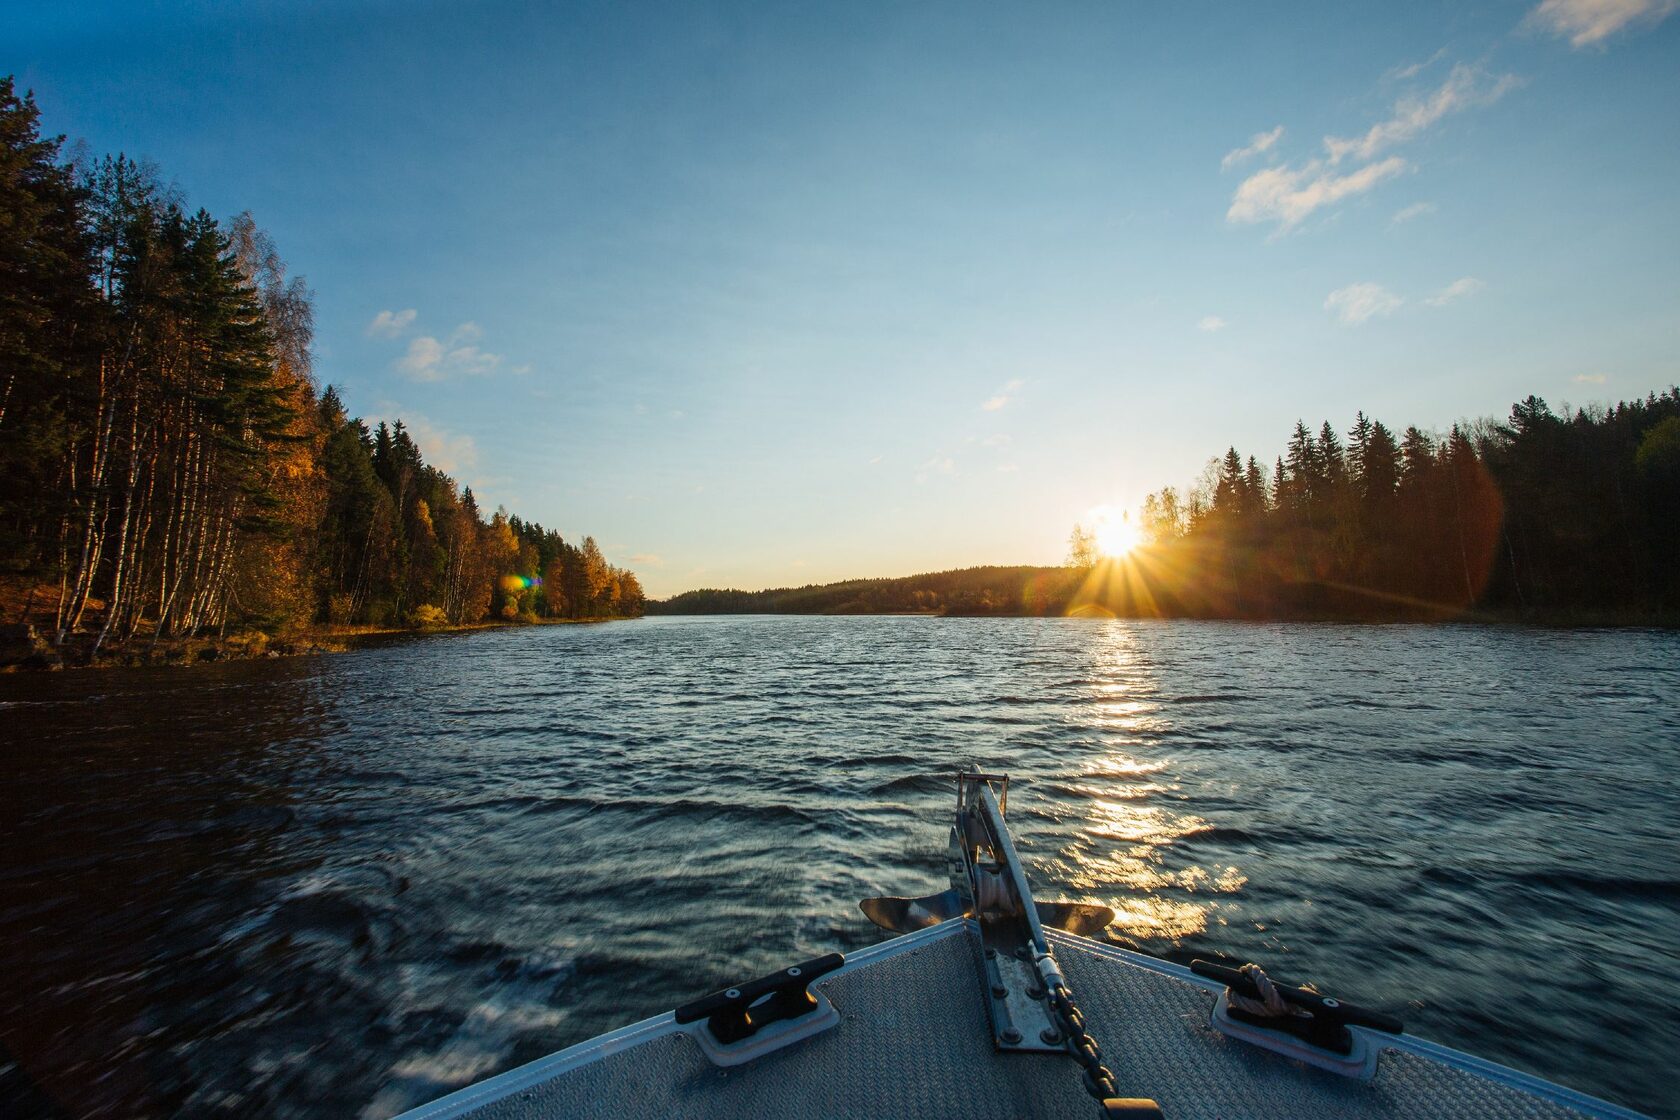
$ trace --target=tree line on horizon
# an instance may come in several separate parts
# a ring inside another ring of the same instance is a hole
[[[938,614],[972,615],[1060,614],[1082,584],[1084,576],[1076,567],[1017,566],[983,566],[902,577],[851,580],[828,584],[749,591],[709,588],[693,590],[647,604],[647,613],[667,615],[706,614]]]
[[[318,391],[311,372],[312,298],[247,212],[225,224],[187,205],[154,169],[123,156],[63,158],[62,139],[41,137],[37,107],[0,78],[0,574],[13,588],[5,606],[48,628],[56,645],[83,640],[92,654],[105,644],[260,628],[274,633],[322,624],[419,625],[546,617],[608,617],[640,614],[643,595],[634,573],[609,565],[591,537],[577,544],[499,509],[486,517],[470,490],[427,462],[401,422],[370,426],[348,414],[335,388]]]
[[[1456,424],[1443,435],[1408,426],[1400,434],[1359,412],[1345,439],[1326,421],[1315,434],[1300,421],[1270,468],[1230,447],[1185,494],[1168,487],[1145,499],[1141,526],[1155,546],[1139,557],[1141,595],[1161,594],[1177,610],[1244,617],[1302,613],[1402,616],[1478,609],[1516,616],[1675,617],[1680,602],[1680,387],[1639,399],[1557,412],[1533,394],[1513,405],[1506,420]]]
[[[1122,559],[1101,557],[1091,526],[1075,525],[1064,567],[990,567],[752,592],[700,588],[648,606],[651,613],[934,613],[968,615],[1098,614],[1130,617],[1440,619],[1473,610],[1514,618],[1674,622],[1680,615],[1680,387],[1642,399],[1557,413],[1535,395],[1513,405],[1507,420],[1459,424],[1443,435],[1408,426],[1401,434],[1359,412],[1345,440],[1327,421],[1314,433],[1301,421],[1270,468],[1230,447],[1186,490],[1169,487],[1147,496],[1140,520],[1147,543]]]

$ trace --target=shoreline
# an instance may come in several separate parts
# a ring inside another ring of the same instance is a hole
[[[1495,626],[1566,630],[1637,629],[1680,630],[1680,615],[1636,616],[1628,613],[1583,611],[1521,614],[1485,611],[1465,611],[1451,614],[1371,615],[1300,614],[1296,615],[1123,615],[1092,611],[1053,613],[975,611],[805,611],[779,610],[743,611],[680,611],[648,610],[646,618],[748,617],[909,617],[981,619],[1079,619],[1176,622],[1229,622],[1264,624],[1348,625],[1352,626],[1439,625]]]
[[[187,667],[221,662],[339,654],[427,638],[524,627],[592,625],[634,618],[607,617],[504,620],[420,627],[363,626],[319,627],[275,638],[258,631],[213,638],[195,637],[166,639],[153,644],[149,638],[107,648],[91,659],[84,650],[56,650],[27,624],[7,625],[0,674],[157,667]],[[1097,612],[1052,614],[943,611],[712,611],[672,612],[654,610],[641,617],[684,618],[721,617],[902,617],[1009,620],[1026,618],[1184,622],[1232,622],[1262,625],[1435,626],[1509,627],[1542,630],[1680,630],[1680,617],[1636,616],[1623,612],[1562,612],[1522,614],[1473,610],[1452,615],[1365,617],[1327,615],[1261,616],[1211,616],[1111,615]]]
[[[316,627],[277,637],[254,631],[222,637],[186,637],[161,640],[137,639],[125,645],[107,647],[94,656],[73,646],[68,649],[55,648],[27,623],[6,626],[5,663],[0,665],[0,673],[26,673],[157,667],[179,668],[233,661],[273,659],[346,653],[406,641],[481,631],[552,625],[588,625],[632,619],[605,617],[504,620],[416,627],[366,626]]]

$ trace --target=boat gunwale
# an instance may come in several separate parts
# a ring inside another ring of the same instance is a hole
[[[628,1048],[672,1033],[688,1033],[700,1024],[686,1026],[675,1023],[674,1011],[667,1011],[582,1041],[398,1114],[393,1120],[449,1120]],[[820,988],[846,974],[964,931],[973,922],[965,918],[956,918],[906,935],[895,937],[847,955],[843,966],[822,977],[816,986]]]
[[[1363,1034],[1379,1049],[1391,1049],[1410,1053],[1516,1089],[1603,1120],[1650,1120],[1648,1115],[1549,1080],[1410,1033],[1392,1035],[1352,1025],[1348,1029]],[[1087,952],[1190,982],[1216,995],[1225,990],[1224,983],[1198,975],[1186,967],[1125,948],[1052,929],[1046,932],[1052,943],[1063,943]]]
[[[585,1040],[398,1114],[393,1120],[451,1120],[546,1082],[595,1061],[670,1034],[691,1033],[703,1024],[678,1025],[671,1010]],[[1351,1027],[1367,1036],[1375,1047],[1408,1053],[1526,1093],[1601,1120],[1649,1120],[1647,1115],[1525,1072],[1410,1034],[1394,1035]],[[820,978],[819,989],[842,976],[978,927],[972,918],[959,917],[852,952],[840,968]],[[1048,941],[1186,982],[1217,995],[1225,985],[1198,975],[1183,966],[1150,955],[1054,929],[1046,929]]]

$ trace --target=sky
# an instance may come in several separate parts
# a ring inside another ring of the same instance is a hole
[[[589,533],[657,597],[696,587],[771,587],[994,563],[1059,563],[1072,526],[1099,507],[1134,510],[1149,491],[1190,483],[1227,445],[1271,463],[1298,419],[1348,430],[1358,409],[1398,429],[1496,415],[1527,394],[1580,405],[1660,392],[1680,377],[1680,0],[1550,0],[1492,4],[810,4],[34,3],[0,0],[0,68],[34,91],[48,132],[154,161],[191,203],[225,219],[248,209],[316,294],[316,374],[368,420],[404,418],[428,457],[480,496],[576,540]]]

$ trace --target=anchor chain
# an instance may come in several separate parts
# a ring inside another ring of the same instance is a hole
[[[1086,1031],[1083,1014],[1073,1001],[1070,989],[1064,984],[1051,988],[1049,1002],[1057,1026],[1067,1043],[1070,1053],[1082,1068],[1082,1081],[1088,1094],[1099,1103],[1118,1095],[1118,1087],[1113,1074],[1102,1062],[1102,1052],[1096,1040]]]
[[[1052,957],[1046,953],[1037,958],[1040,974],[1045,981],[1047,1001],[1054,1022],[1067,1044],[1069,1053],[1081,1065],[1081,1080],[1086,1091],[1102,1110],[1102,1115],[1111,1120],[1140,1120],[1150,1117],[1160,1120],[1161,1112],[1153,1101],[1135,1098],[1120,1098],[1118,1085],[1112,1072],[1102,1062],[1103,1055],[1099,1045],[1086,1029],[1084,1016],[1073,999],[1072,992]]]

